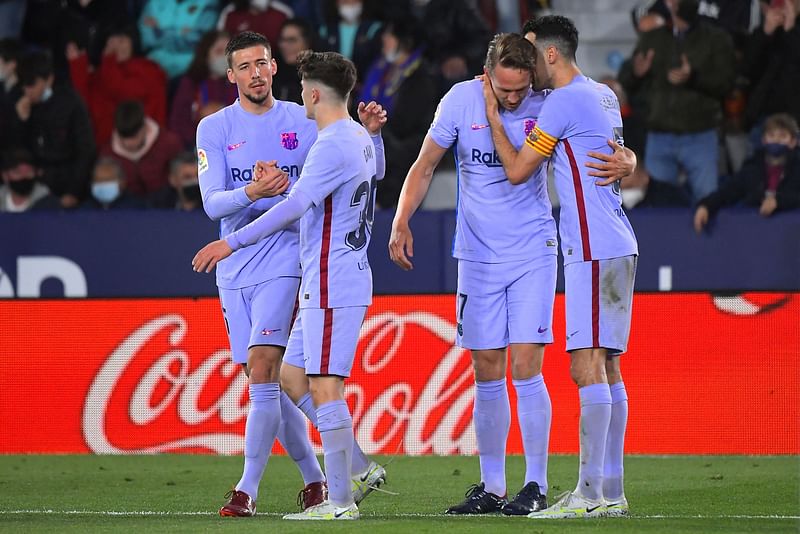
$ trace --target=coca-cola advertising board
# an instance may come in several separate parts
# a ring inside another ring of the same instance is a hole
[[[182,299],[0,301],[0,453],[110,453],[117,454],[179,452],[240,454],[247,409],[247,380],[239,367],[230,363],[227,339],[218,301],[212,298]],[[631,404],[626,447],[630,453],[665,454],[800,454],[800,294],[760,293],[721,297],[695,292],[691,294],[636,294],[631,341],[621,366]],[[471,418],[474,390],[469,353],[455,346],[455,300],[449,295],[376,297],[363,324],[352,376],[345,389],[353,414],[357,439],[367,453],[438,454],[474,454],[477,448]],[[544,372],[554,408],[550,450],[555,453],[577,453],[579,405],[576,388],[569,379],[569,357],[564,351],[564,299],[558,295],[553,326],[557,341],[546,350]],[[523,452],[518,426],[512,424],[508,453]],[[513,412],[517,402],[509,382]]]

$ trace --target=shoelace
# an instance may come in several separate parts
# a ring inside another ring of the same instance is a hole
[[[468,489],[464,496],[468,499],[475,499],[480,498],[485,491],[483,484],[472,484]]]

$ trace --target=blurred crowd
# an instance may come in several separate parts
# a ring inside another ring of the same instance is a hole
[[[228,81],[225,47],[231,35],[249,29],[268,37],[279,68],[272,82],[274,97],[301,103],[295,58],[304,49],[337,51],[353,60],[359,72],[353,102],[375,100],[388,110],[390,120],[383,132],[387,155],[387,176],[378,190],[378,206],[391,209],[396,203],[407,171],[415,159],[440,98],[453,84],[481,73],[487,42],[496,31],[519,31],[524,21],[542,11],[559,12],[558,0],[0,0],[0,150],[3,184],[0,188],[0,213],[38,209],[201,209],[194,146],[197,122],[236,100],[236,87]],[[796,88],[800,86],[800,0],[647,0],[630,13],[639,38],[631,55],[616,72],[603,79],[618,94],[624,119],[626,144],[636,151],[640,164],[636,175],[622,181],[625,207],[691,206],[695,211],[695,225],[700,231],[719,208],[739,203],[756,206],[762,215],[800,206],[800,164],[797,146],[800,107]]]

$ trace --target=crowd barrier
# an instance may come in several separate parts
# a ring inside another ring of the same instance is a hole
[[[214,275],[192,273],[190,263],[197,250],[218,236],[218,226],[201,213],[179,213],[169,211],[103,212],[0,214],[0,297],[123,297],[216,296]],[[778,214],[768,220],[751,211],[723,211],[704,235],[695,235],[689,210],[633,210],[629,215],[638,237],[640,254],[636,283],[637,291],[800,290],[800,211]],[[411,220],[414,233],[414,271],[402,272],[389,260],[387,248],[393,212],[377,211],[369,253],[376,294],[420,294],[453,293],[456,289],[456,262],[449,256],[456,218],[453,211],[420,212]]]
[[[246,378],[240,368],[230,363],[227,339],[217,298],[163,298],[159,299],[0,300],[0,453],[100,453],[123,454],[177,452],[237,454],[242,451],[247,402]],[[706,293],[647,293],[635,295],[631,343],[621,365],[631,404],[626,449],[630,453],[663,454],[800,454],[800,292],[757,292],[722,296]],[[363,325],[352,377],[346,387],[358,441],[367,453],[474,454],[477,448],[471,416],[474,392],[469,353],[455,346],[455,303],[452,295],[377,296]],[[576,390],[569,378],[568,357],[564,351],[564,298],[557,295],[554,319],[555,343],[547,349],[544,371],[553,406],[550,452],[577,453],[579,406]],[[522,453],[519,429],[514,422],[508,442],[508,453]],[[320,437],[311,432],[317,448]]]

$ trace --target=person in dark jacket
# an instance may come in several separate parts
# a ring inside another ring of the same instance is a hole
[[[423,45],[412,19],[401,19],[389,23],[382,34],[382,57],[374,63],[366,76],[363,88],[359,96],[354,102],[368,102],[374,100],[386,110],[390,119],[382,131],[384,141],[387,164],[385,177],[378,185],[376,201],[380,207],[385,208],[396,206],[408,168],[414,163],[436,109],[438,92],[438,84],[423,56]]]
[[[619,77],[626,91],[635,93],[640,86],[647,87],[649,108],[645,166],[655,179],[677,184],[680,168],[685,169],[694,200],[705,197],[716,189],[718,180],[718,129],[722,116],[722,102],[732,87],[734,79],[734,51],[732,39],[725,31],[699,18],[697,0],[665,0],[673,19],[669,25],[641,34],[628,69],[621,70]]]
[[[17,146],[4,150],[0,162],[0,174],[3,178],[0,182],[0,213],[17,213],[30,211],[55,210],[60,209],[60,201],[52,195],[47,187],[38,181],[42,171],[36,165],[33,155],[25,148]]]
[[[734,177],[716,192],[700,200],[694,219],[695,230],[700,233],[707,224],[709,220],[720,208],[740,203],[750,206],[758,206],[760,215],[767,217],[778,211],[800,208],[800,150],[798,150],[798,136],[800,132],[797,121],[785,112],[770,116],[765,122],[765,130],[762,138],[763,146],[748,160]]]
[[[39,167],[43,170],[42,181],[60,201],[63,208],[75,208],[85,195],[96,150],[89,114],[82,100],[70,87],[54,84],[53,65],[48,53],[34,52],[23,57],[16,69],[24,92],[17,102],[9,127],[12,136],[33,152]]]

